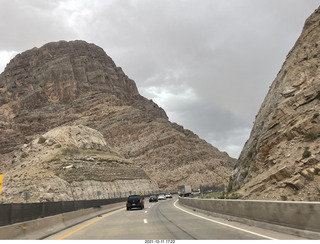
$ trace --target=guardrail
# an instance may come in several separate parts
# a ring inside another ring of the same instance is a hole
[[[307,231],[316,232],[318,239],[320,235],[320,202],[297,202],[277,201],[231,200],[210,199],[180,198],[178,203],[208,212],[248,219],[255,221],[264,222],[273,225],[282,226]]]

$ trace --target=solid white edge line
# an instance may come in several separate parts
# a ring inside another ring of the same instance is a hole
[[[277,239],[267,236],[250,231],[237,227],[227,224],[217,221],[201,216],[185,210],[177,206],[176,207],[176,203],[180,200],[178,199],[174,202],[174,206],[178,209],[185,212],[198,217],[215,223],[222,225],[239,230],[245,232],[258,236],[268,239],[273,240],[277,240]]]

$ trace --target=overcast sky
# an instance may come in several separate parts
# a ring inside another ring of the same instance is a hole
[[[141,95],[152,100],[167,111],[170,121],[175,122],[192,131],[221,151],[225,151],[231,156],[237,158],[249,136],[255,117],[268,90],[285,60],[286,56],[301,33],[305,20],[320,4],[319,0],[102,0],[0,0],[0,73],[4,70],[6,63],[18,53],[34,47],[40,47],[49,42],[63,40],[84,40],[102,47],[118,66],[122,67],[124,72],[135,81]]]

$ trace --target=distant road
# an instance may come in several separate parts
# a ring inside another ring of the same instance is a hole
[[[242,224],[212,217],[183,207],[178,204],[176,196],[175,198],[149,203],[147,197],[145,200],[145,209],[128,211],[124,208],[92,219],[72,227],[46,238],[48,240],[55,240],[59,239],[68,240],[153,240],[148,243],[157,243],[156,240],[216,240],[221,239],[225,240],[276,239],[300,239],[297,237],[293,236]]]

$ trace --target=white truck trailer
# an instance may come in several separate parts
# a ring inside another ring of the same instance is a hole
[[[182,186],[178,186],[178,193],[180,197],[187,197],[191,195],[192,194],[192,190],[191,185],[180,185]]]

